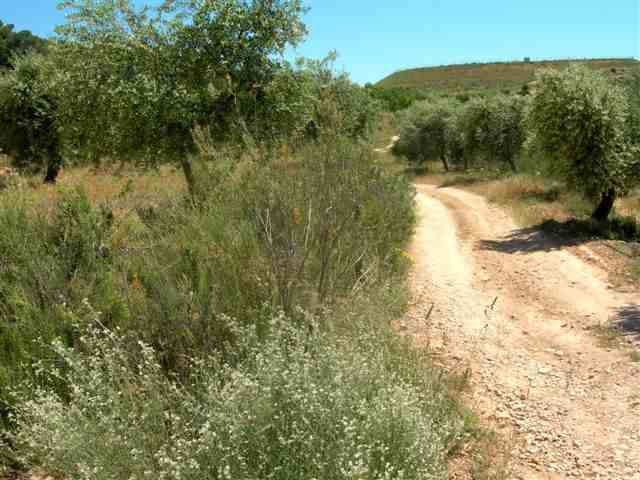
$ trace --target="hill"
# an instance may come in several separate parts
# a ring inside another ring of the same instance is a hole
[[[595,69],[604,70],[617,77],[623,75],[640,64],[637,60],[630,58],[625,59],[594,59],[533,61],[486,63],[487,64],[476,63],[468,64],[418,68],[399,71],[394,73],[377,83],[377,87],[385,88],[396,87],[413,87],[449,90],[487,89],[519,87],[533,79],[535,71],[540,68],[560,68],[565,67],[572,63],[583,63]]]

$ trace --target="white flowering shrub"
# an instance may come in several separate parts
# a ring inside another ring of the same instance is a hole
[[[171,380],[163,373],[152,348],[140,342],[132,355],[131,339],[106,330],[93,330],[81,337],[80,346],[75,351],[55,342],[53,348],[59,357],[58,368],[45,370],[43,375],[65,376],[70,385],[65,399],[49,390],[29,386],[36,394],[19,405],[15,415],[16,432],[12,438],[26,465],[69,479],[429,479],[446,478],[446,454],[464,437],[464,424],[440,377],[431,371],[426,357],[384,328],[361,323],[344,333],[323,333],[313,322],[302,328],[291,327],[291,322],[280,317],[273,319],[265,339],[251,328],[239,327],[239,361],[232,367],[214,358],[193,362],[189,378]]]

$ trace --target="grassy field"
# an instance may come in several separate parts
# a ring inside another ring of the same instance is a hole
[[[410,87],[440,89],[453,91],[475,89],[508,89],[519,88],[533,79],[535,71],[541,68],[561,68],[566,66],[570,63],[583,63],[595,69],[609,71],[614,78],[625,74],[628,70],[638,66],[638,61],[634,59],[595,59],[591,60],[558,60],[527,62],[515,62],[455,65],[410,69],[396,72],[377,83],[377,87]]]

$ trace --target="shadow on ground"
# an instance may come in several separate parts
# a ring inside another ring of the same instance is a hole
[[[554,220],[548,220],[538,225],[526,228],[515,230],[507,236],[498,240],[482,240],[478,243],[481,249],[513,254],[518,253],[531,253],[541,251],[550,251],[583,244],[599,239],[626,241],[630,245],[637,243],[640,238],[640,225],[635,220],[628,217],[614,217],[605,222],[598,222],[589,218],[583,219],[572,219],[562,222]],[[631,258],[634,254],[625,254]]]
[[[616,312],[612,321],[612,327],[623,335],[628,338],[634,343],[640,344],[640,305],[636,304],[631,304],[619,308]]]
[[[548,221],[543,224],[515,230],[508,235],[498,240],[479,240],[478,247],[483,250],[490,250],[510,254],[523,253],[546,252],[557,250],[567,247],[588,243],[592,239],[585,237],[577,237],[565,235],[558,235],[548,228]]]

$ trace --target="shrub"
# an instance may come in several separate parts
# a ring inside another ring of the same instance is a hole
[[[81,353],[54,343],[55,353],[64,370],[45,369],[45,375],[64,376],[69,382],[68,403],[50,390],[31,385],[35,398],[21,403],[16,415],[17,433],[13,438],[25,464],[63,477],[98,480],[120,478],[173,478],[194,479],[217,478],[329,479],[446,478],[446,453],[465,437],[465,426],[456,405],[424,356],[380,325],[356,322],[346,333],[294,328],[283,316],[270,320],[268,333],[259,335],[253,327],[238,330],[243,358],[232,366],[213,358],[192,361],[190,381],[182,382],[165,377],[152,349],[143,343],[132,349],[130,340],[108,331],[94,330],[80,339]]]
[[[15,57],[24,55],[29,52],[38,52],[42,53],[46,48],[46,40],[34,35],[30,31],[26,30],[14,32],[14,25],[10,24],[6,24],[0,21],[0,68],[11,68]]]
[[[69,344],[73,343],[72,325],[77,319],[69,314],[68,308],[77,308],[87,298],[104,312],[104,317],[122,324],[121,302],[110,298],[113,287],[113,279],[109,272],[110,254],[108,246],[108,235],[112,224],[109,210],[92,209],[83,193],[70,192],[63,196],[49,219],[42,213],[32,212],[28,205],[19,195],[12,192],[0,212],[0,227],[3,232],[0,242],[0,391],[0,418],[5,418],[8,410],[6,390],[31,372],[31,363],[45,355],[43,344],[35,341],[40,338],[45,345],[55,338],[62,338]]]
[[[237,339],[228,323],[229,316],[242,325],[258,322],[266,311],[282,310],[295,319],[298,306],[315,312],[347,301],[354,293],[376,287],[406,266],[399,252],[413,227],[412,192],[406,180],[386,173],[368,145],[361,145],[338,136],[296,151],[257,150],[252,158],[220,153],[216,161],[195,162],[201,181],[195,206],[192,198],[182,198],[154,206],[144,206],[122,218],[115,218],[107,207],[92,207],[82,193],[72,191],[62,196],[51,212],[34,212],[16,191],[1,198],[0,227],[4,233],[0,241],[0,363],[1,401],[8,402],[4,391],[32,371],[31,364],[46,354],[35,340],[40,337],[45,344],[58,336],[68,345],[74,344],[73,323],[85,324],[86,318],[77,316],[86,301],[103,314],[101,320],[106,327],[136,333],[157,351],[159,361],[167,371],[186,372],[185,358],[207,352],[228,355]]]

